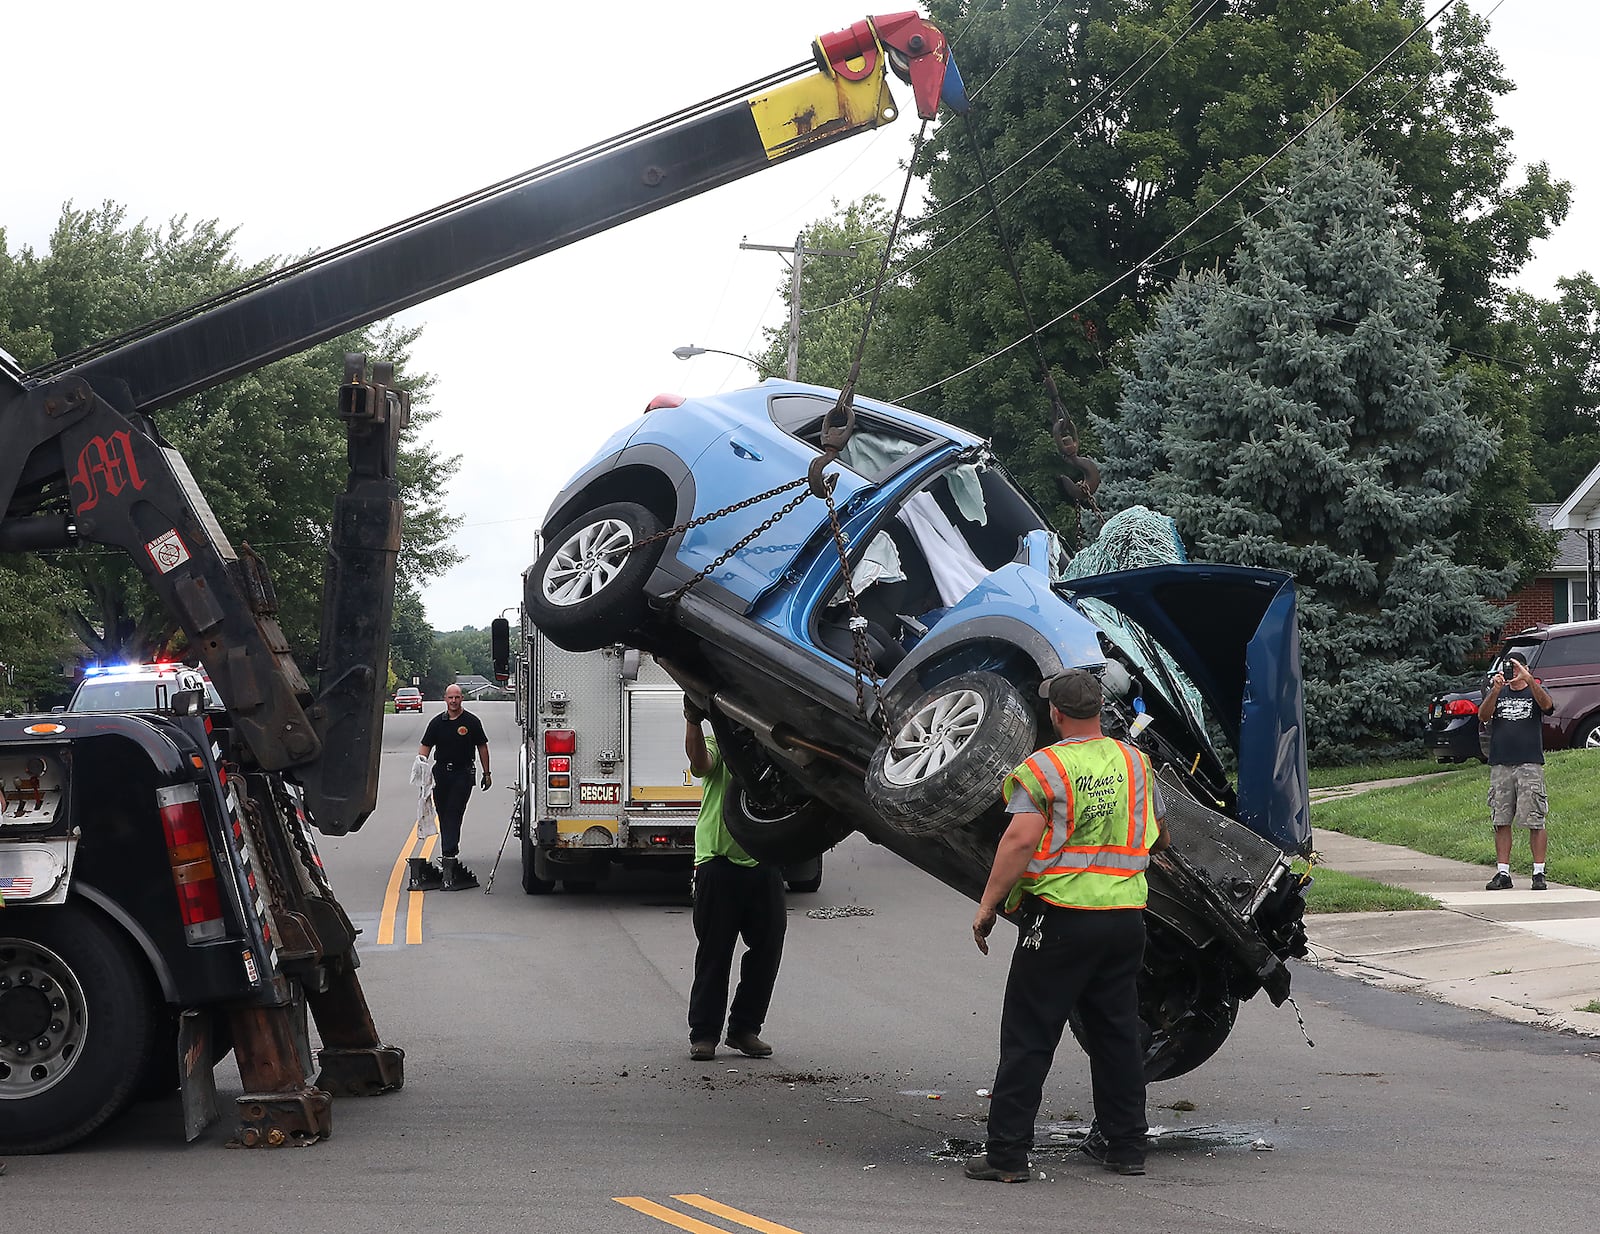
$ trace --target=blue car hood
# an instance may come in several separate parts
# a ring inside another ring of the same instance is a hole
[[[1172,564],[1072,579],[1059,586],[1071,595],[1101,599],[1141,626],[1171,654],[1205,699],[1209,712],[1225,733],[1238,755],[1238,820],[1291,853],[1306,853],[1311,842],[1304,730],[1304,706],[1293,577],[1280,572],[1228,565]]]

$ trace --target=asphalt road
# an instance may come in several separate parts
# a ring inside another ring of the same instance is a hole
[[[769,1061],[724,1054],[712,1065],[689,1062],[684,1018],[693,946],[687,902],[675,881],[637,877],[588,896],[525,897],[512,844],[490,894],[428,892],[414,933],[406,894],[396,898],[394,943],[362,945],[364,986],[384,1036],[407,1050],[405,1090],[372,1100],[338,1099],[332,1140],[304,1150],[227,1151],[227,1123],[185,1147],[173,1103],[144,1104],[92,1141],[57,1157],[12,1159],[0,1185],[6,1228],[182,1232],[242,1228],[322,1232],[549,1231],[662,1234],[669,1229],[814,1234],[933,1234],[944,1231],[1422,1231],[1593,1230],[1593,1165],[1600,1156],[1600,1054],[1594,1045],[1295,967],[1296,990],[1313,1049],[1289,1009],[1251,1001],[1224,1051],[1194,1074],[1151,1088],[1151,1123],[1163,1127],[1144,1179],[1118,1179],[1045,1137],[1035,1162],[1045,1177],[1022,1187],[966,1181],[959,1160],[980,1141],[1007,958],[973,950],[968,902],[882,850],[852,839],[830,856],[821,893],[792,897],[787,952],[766,1036],[778,1049]],[[388,718],[383,804],[361,833],[322,845],[337,888],[368,941],[378,937],[388,883],[415,820],[405,774],[427,715]],[[481,706],[501,783],[471,804],[462,853],[485,881],[510,813],[514,741],[509,704]],[[1043,1115],[1058,1133],[1080,1130],[1089,1110],[1087,1066],[1069,1042],[1047,1088]],[[873,915],[810,919],[809,908],[854,903]],[[237,1073],[222,1066],[224,1104],[238,1094]]]

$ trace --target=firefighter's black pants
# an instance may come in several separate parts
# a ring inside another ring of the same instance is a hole
[[[474,786],[475,776],[470,763],[462,772],[435,770],[434,802],[439,821],[441,856],[454,857],[458,854],[464,814]]]
[[[698,942],[688,1016],[691,1041],[718,1041],[726,1015],[729,1033],[759,1033],[766,1017],[781,960],[787,922],[781,869],[775,865],[741,866],[719,856],[694,868],[693,923]],[[736,942],[742,936],[747,948],[741,961],[738,985],[729,1009],[728,988]]]
[[[987,1153],[990,1165],[1006,1170],[1026,1168],[1044,1083],[1070,1014],[1077,1011],[1090,1061],[1095,1121],[1108,1143],[1109,1160],[1143,1162],[1146,1126],[1145,1085],[1136,988],[1146,942],[1142,909],[1089,910],[1057,908],[1032,899],[1020,914],[1021,926],[1006,988],[1000,1028],[1000,1059],[989,1109]],[[1043,916],[1036,946],[1029,946],[1033,926]]]

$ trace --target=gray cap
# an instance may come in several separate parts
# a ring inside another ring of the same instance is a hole
[[[1103,699],[1100,683],[1094,675],[1087,671],[1075,668],[1066,670],[1043,682],[1039,688],[1039,696],[1049,701],[1058,711],[1071,718],[1084,719],[1098,716],[1101,712]]]

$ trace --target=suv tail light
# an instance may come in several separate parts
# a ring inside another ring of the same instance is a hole
[[[186,936],[190,945],[222,938],[226,932],[215,868],[197,786],[190,784],[158,788],[157,793],[174,883]]]
[[[1468,699],[1453,699],[1446,704],[1444,709],[1445,715],[1458,716],[1476,715],[1479,711],[1479,706]]]

